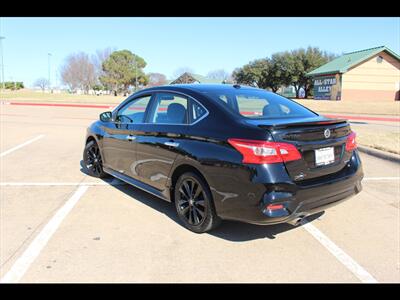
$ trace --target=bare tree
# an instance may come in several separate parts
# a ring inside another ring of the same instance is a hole
[[[166,84],[167,80],[165,75],[160,73],[149,73],[147,75],[149,79],[148,87],[158,86]]]
[[[177,78],[183,74],[186,73],[194,73],[194,70],[192,68],[188,67],[181,67],[177,69],[174,72],[173,76],[176,78]]]
[[[96,54],[92,55],[92,62],[95,68],[96,77],[98,85],[100,83],[98,79],[100,78],[100,76],[104,75],[103,68],[102,66],[104,61],[106,61],[113,52],[116,51],[116,48],[113,48],[109,47],[102,50],[98,50],[97,49]]]
[[[212,79],[219,79],[222,81],[232,81],[231,75],[226,71],[223,69],[219,69],[215,70],[208,72],[207,77],[211,78]]]
[[[44,92],[45,88],[49,86],[49,82],[48,79],[41,77],[43,78],[39,78],[34,82],[34,86],[37,87],[41,88],[42,92]]]
[[[77,89],[81,89],[86,93],[95,85],[97,80],[95,67],[92,61],[90,60],[89,55],[83,52],[78,53],[69,55],[66,59],[65,64],[61,68],[61,77],[64,84],[68,85],[71,90],[76,91]]]

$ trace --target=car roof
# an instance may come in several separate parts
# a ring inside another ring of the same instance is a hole
[[[147,89],[141,91],[149,90],[147,91],[153,90],[151,91],[160,90],[170,90],[185,91],[206,92],[216,90],[220,91],[223,90],[239,90],[237,89],[246,90],[260,90],[260,89],[244,85],[222,84],[175,84],[171,85],[165,85],[154,87]]]

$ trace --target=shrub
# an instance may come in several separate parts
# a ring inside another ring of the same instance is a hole
[[[5,88],[6,89],[16,90],[23,89],[24,87],[24,86],[23,82],[4,82]]]

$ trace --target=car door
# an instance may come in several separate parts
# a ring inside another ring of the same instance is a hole
[[[135,163],[136,157],[135,151],[136,149],[136,137],[134,131],[134,126],[141,123],[145,120],[146,112],[151,99],[151,93],[150,95],[140,96],[139,98],[135,98],[128,102],[120,108],[113,115],[115,116],[113,122],[108,122],[104,129],[105,133],[103,141],[103,146],[104,166],[129,176],[133,176],[131,169],[131,166]]]
[[[169,92],[160,92],[155,94],[147,117],[146,124],[139,124],[135,125],[135,132],[137,148],[136,149],[136,160],[133,170],[134,176],[139,180],[159,190],[164,190],[166,185],[171,168],[180,150],[180,145],[183,141],[187,132],[189,115],[188,110],[189,99],[185,96]]]

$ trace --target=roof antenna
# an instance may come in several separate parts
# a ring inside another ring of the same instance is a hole
[[[234,84],[233,86],[234,88],[239,89],[241,86],[238,84]]]

